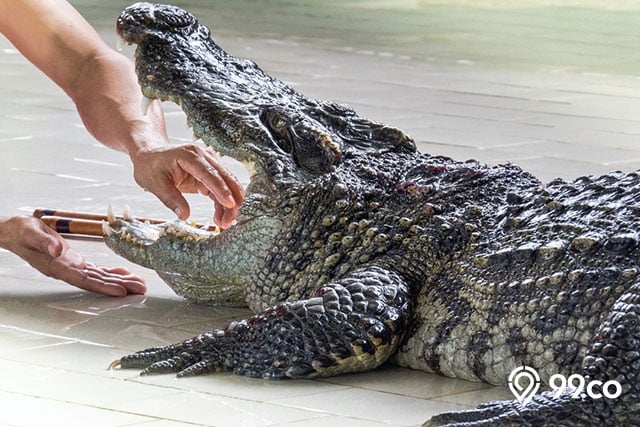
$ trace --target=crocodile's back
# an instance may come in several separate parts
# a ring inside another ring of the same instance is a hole
[[[504,205],[492,218],[483,218],[483,229],[478,228],[464,249],[435,277],[429,278],[418,298],[415,324],[405,345],[397,355],[398,362],[403,365],[467,379],[502,383],[516,366],[528,365],[539,371],[543,380],[558,372],[577,372],[594,333],[618,297],[634,283],[638,272],[640,216],[640,175],[614,173],[597,178],[585,177],[569,183],[557,179],[546,186],[533,186],[526,192],[504,194]]]

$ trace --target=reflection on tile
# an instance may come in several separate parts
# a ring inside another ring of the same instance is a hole
[[[513,395],[507,387],[492,387],[487,389],[468,392],[466,393],[454,394],[437,399],[438,400],[461,405],[465,405],[475,407],[483,403],[499,400],[513,400]]]
[[[270,401],[276,399],[304,396],[311,396],[322,393],[330,393],[348,388],[344,386],[336,385],[318,381],[304,380],[292,380],[276,381],[257,379],[234,375],[229,372],[210,375],[186,378],[176,378],[173,374],[133,378],[132,381],[153,385],[166,386],[187,391],[191,390],[203,393],[212,394],[256,401]]]
[[[384,422],[379,422],[367,419],[361,419],[332,415],[324,415],[324,416],[311,419],[306,419],[274,425],[274,427],[329,427],[333,426],[348,427],[400,427],[401,424],[388,423]]]
[[[0,424],[8,426],[24,427],[45,426],[85,427],[89,424],[96,427],[106,427],[123,426],[152,420],[152,418],[120,412],[111,411],[89,406],[78,405],[64,402],[26,396],[4,392],[0,392],[0,407],[6,408],[0,412]]]
[[[122,351],[113,347],[104,346],[72,341],[57,340],[55,344],[38,347],[23,348],[13,345],[11,350],[0,353],[0,358],[5,360],[24,363],[36,366],[53,366],[66,372],[82,373],[112,378],[130,378],[137,377],[137,371],[108,370],[109,364],[121,356]]]
[[[326,394],[314,395],[312,400],[305,396],[292,398],[278,399],[272,402],[282,405],[297,408],[327,412],[331,414],[361,419],[369,419],[382,422],[406,425],[415,425],[420,424],[435,414],[445,411],[470,409],[466,406],[447,402],[438,402],[410,397],[368,390],[350,388]],[[401,412],[397,408],[402,408]]]
[[[386,365],[373,371],[359,374],[346,375],[320,380],[332,383],[359,388],[427,399],[479,390],[484,390],[491,387],[486,384],[448,378],[433,374],[401,368],[396,366]]]
[[[180,392],[170,396],[146,399],[128,403],[122,406],[122,410],[134,414],[143,413],[149,416],[176,421],[182,421],[207,425],[229,426],[233,425],[252,426],[263,426],[305,419],[309,419],[322,415],[316,411],[292,408],[284,410],[282,406],[272,404],[193,392]]]
[[[172,421],[164,419],[163,420],[159,420],[155,419],[157,420],[147,422],[139,423],[128,425],[128,427],[189,427],[189,426],[193,427],[202,426],[202,424],[189,423],[177,421]]]

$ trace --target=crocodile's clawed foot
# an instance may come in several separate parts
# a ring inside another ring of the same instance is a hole
[[[121,369],[142,369],[140,375],[147,375],[171,373],[176,373],[180,377],[192,376],[220,371],[222,367],[216,346],[219,333],[215,332],[208,332],[200,335],[184,342],[170,346],[147,349],[124,357],[112,363],[110,367],[117,367]]]
[[[550,391],[534,396],[530,402],[524,405],[516,400],[508,401],[497,401],[484,404],[475,409],[464,411],[440,413],[423,424],[423,427],[437,427],[446,426],[450,427],[513,426],[584,426],[599,425],[605,419],[613,417],[605,405],[601,407],[588,398],[582,399],[573,399],[568,395],[563,395],[556,399]]]

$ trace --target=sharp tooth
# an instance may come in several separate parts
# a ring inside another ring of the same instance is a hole
[[[116,44],[116,48],[119,52],[120,51],[122,50],[124,46],[128,44],[124,38],[119,36]]]
[[[143,95],[141,103],[142,114],[146,116],[149,108],[153,100]]]
[[[130,211],[130,207],[127,205],[125,205],[123,211],[123,217],[124,219],[129,221],[133,220],[133,218]]]
[[[193,134],[192,138],[192,142],[194,143],[198,141],[200,138],[195,134]]]
[[[102,221],[102,230],[104,235],[109,237],[114,235],[115,234],[115,230],[109,226],[109,225],[106,221]]]
[[[108,208],[107,215],[107,219],[109,223],[111,223],[115,222],[116,219],[111,205],[109,205]]]

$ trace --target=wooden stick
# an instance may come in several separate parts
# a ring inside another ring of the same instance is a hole
[[[100,221],[107,221],[108,219],[106,214],[101,214],[81,212],[47,209],[38,208],[40,209],[34,209],[33,216],[40,218],[45,216],[52,217],[73,218]],[[167,220],[143,218],[141,217],[136,217],[135,219],[141,222],[148,222],[152,224],[158,224],[167,222]],[[116,215],[115,219],[123,219],[123,217]]]
[[[99,214],[79,212],[44,209],[37,209],[33,211],[33,216],[40,218],[45,224],[59,233],[76,235],[103,236],[102,221],[108,221],[107,216]],[[216,226],[210,226],[206,228],[203,224],[190,223],[191,226],[213,232],[221,232],[220,228]],[[160,224],[168,221],[164,220],[143,218],[134,218],[141,222],[148,222],[151,224]],[[123,219],[123,216],[116,216],[116,219]]]
[[[45,224],[59,233],[70,234],[77,234],[95,236],[103,236],[102,223],[101,221],[75,218],[66,218],[54,216],[41,216],[40,218]]]

